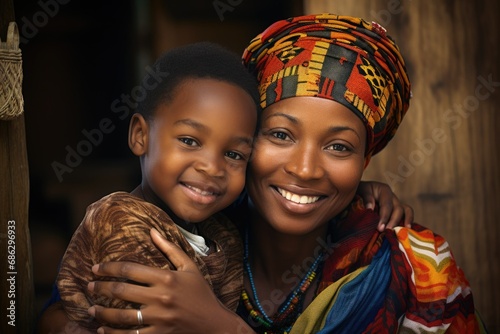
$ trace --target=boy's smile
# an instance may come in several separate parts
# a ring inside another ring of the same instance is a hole
[[[180,182],[186,188],[184,189],[186,196],[192,199],[193,202],[207,205],[212,203],[216,201],[218,196],[222,194],[220,187],[213,185],[206,184],[195,182]]]
[[[151,120],[147,121],[137,114],[131,124],[131,138],[138,138],[135,142],[143,151],[139,150],[143,174],[143,188],[156,195],[156,205],[167,209],[176,223],[189,222],[199,222],[230,205],[243,190],[247,163],[250,158],[257,117],[256,107],[251,97],[242,89],[235,85],[223,81],[206,78],[189,78],[177,85],[171,101],[162,101],[156,109]]]

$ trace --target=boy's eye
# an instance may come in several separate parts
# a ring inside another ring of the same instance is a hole
[[[198,146],[198,144],[194,139],[190,138],[179,138],[179,142],[180,141],[185,144],[189,146]]]
[[[228,158],[236,160],[242,160],[243,158],[244,157],[240,154],[233,151],[230,151],[225,154]]]

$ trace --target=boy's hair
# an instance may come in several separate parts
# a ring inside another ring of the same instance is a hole
[[[142,115],[147,120],[151,120],[158,106],[162,103],[169,103],[174,97],[177,87],[186,79],[195,78],[207,78],[224,81],[236,85],[248,93],[252,98],[256,105],[256,110],[258,110],[259,102],[259,96],[256,79],[243,65],[240,57],[236,54],[217,44],[209,42],[200,42],[176,48],[168,51],[161,56],[155,63],[152,70],[163,75],[155,87],[147,91],[146,97],[138,103],[136,111]],[[151,78],[147,75],[143,80],[143,87],[151,86],[146,81]]]

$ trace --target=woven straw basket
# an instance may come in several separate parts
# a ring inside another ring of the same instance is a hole
[[[9,24],[6,43],[0,40],[0,120],[10,120],[17,117],[23,113],[24,107],[24,102],[22,94],[22,82],[23,76],[21,51],[19,48],[19,34],[17,26],[15,22],[10,22]]]

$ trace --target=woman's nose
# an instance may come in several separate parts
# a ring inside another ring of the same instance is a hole
[[[311,145],[299,144],[293,149],[293,153],[290,157],[285,165],[285,170],[286,172],[294,175],[299,178],[304,180],[313,179],[318,179],[324,176],[324,170],[321,165],[320,152]]]

